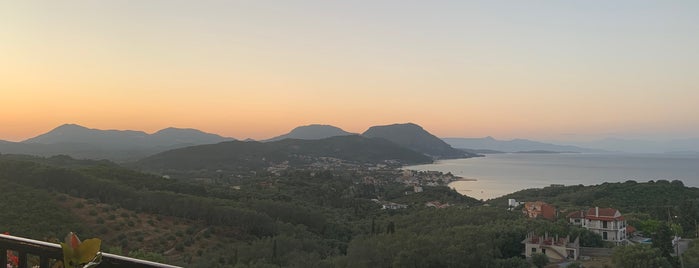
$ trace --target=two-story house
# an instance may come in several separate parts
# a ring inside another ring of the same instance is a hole
[[[604,208],[594,207],[596,208],[591,208],[586,211],[576,211],[568,214],[567,217],[571,224],[580,226],[600,235],[603,240],[612,242],[619,244],[626,240],[626,227],[627,227],[625,219],[617,209],[609,208]]]

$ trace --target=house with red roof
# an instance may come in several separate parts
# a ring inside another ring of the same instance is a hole
[[[577,211],[569,213],[567,216],[571,224],[580,226],[600,235],[603,240],[612,242],[619,244],[627,239],[627,227],[625,219],[617,209],[611,208],[604,208],[594,207],[596,208],[591,208],[586,211]]]
[[[555,220],[557,215],[555,207],[547,203],[540,201],[534,202],[525,202],[522,212],[530,218],[544,218],[550,220]]]

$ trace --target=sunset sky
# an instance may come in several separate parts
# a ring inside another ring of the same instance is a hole
[[[699,137],[699,1],[326,1],[0,1],[0,140],[18,141],[40,134],[67,122],[100,129],[129,129],[153,132],[168,126],[194,128],[231,137],[263,139],[281,134],[297,126],[315,123],[330,124],[354,132],[362,132],[372,125],[415,122],[440,137],[469,137],[526,138],[540,140],[581,140],[612,137],[665,139]]]

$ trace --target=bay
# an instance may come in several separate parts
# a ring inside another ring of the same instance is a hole
[[[407,166],[403,169],[449,172],[453,174],[470,180],[453,182],[448,185],[464,195],[485,200],[497,197],[528,188],[543,188],[552,184],[571,185],[592,185],[607,182],[620,182],[631,180],[642,182],[653,180],[681,180],[686,186],[699,187],[699,155],[649,154],[582,154],[578,153],[550,154],[509,153],[505,154],[490,154],[483,157],[447,160],[438,161],[432,164]]]

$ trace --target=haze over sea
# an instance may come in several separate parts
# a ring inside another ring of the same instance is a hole
[[[531,188],[542,188],[551,184],[574,185],[592,185],[607,182],[621,182],[629,180],[634,180],[640,182],[663,179],[668,180],[681,180],[686,186],[699,187],[699,155],[647,154],[541,154],[509,153],[507,154],[490,154],[483,157],[437,161],[433,164],[411,166],[403,167],[406,169],[448,172],[466,179],[475,179],[475,181],[459,181],[453,182],[449,185],[462,194],[479,199],[490,199],[521,190]]]

